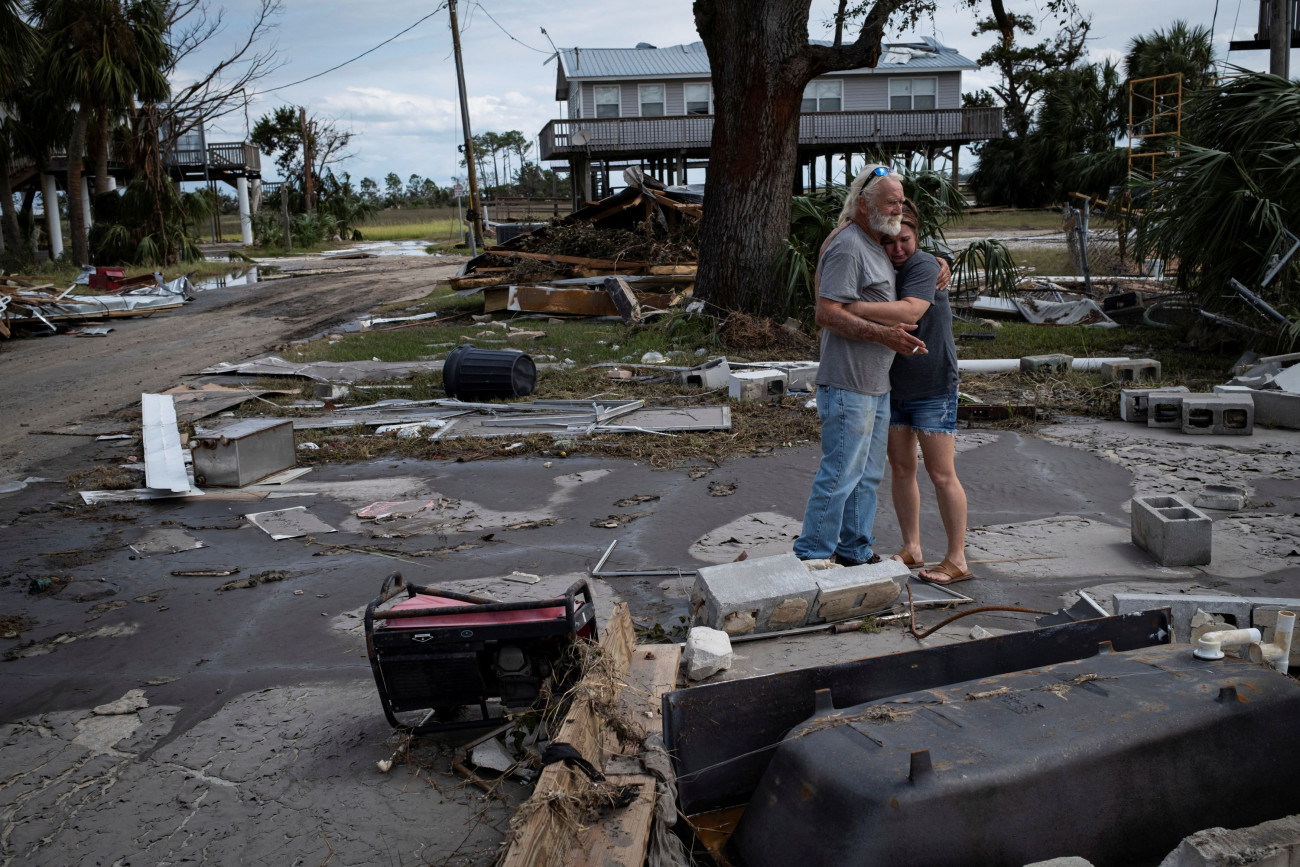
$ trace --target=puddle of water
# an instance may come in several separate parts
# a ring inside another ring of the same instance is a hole
[[[403,240],[401,241],[384,241],[363,243],[341,250],[327,251],[321,255],[326,258],[363,252],[378,256],[429,256],[425,249],[431,242],[424,240]]]
[[[252,267],[246,270],[236,271],[226,275],[206,278],[193,282],[194,288],[200,291],[220,288],[251,285],[259,282],[258,267]]]

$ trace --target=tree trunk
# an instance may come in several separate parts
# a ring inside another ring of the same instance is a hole
[[[95,172],[95,193],[100,194],[109,192],[109,171],[108,167],[110,144],[110,113],[106,107],[102,107],[96,112],[97,128],[97,135],[94,142],[93,160],[92,164]]]
[[[67,199],[71,248],[74,264],[81,265],[89,264],[89,256],[81,189],[84,161],[84,151],[86,138],[88,107],[83,105],[75,112],[72,131],[69,139],[67,158]]]
[[[20,232],[17,214],[13,199],[13,192],[10,182],[10,172],[11,160],[7,150],[0,144],[0,230],[5,243],[6,249],[16,253],[20,240]]]
[[[799,120],[803,89],[809,80],[825,72],[875,66],[879,59],[884,29],[891,14],[916,0],[873,0],[854,43],[830,46],[810,46],[808,39],[809,0],[694,0],[696,26],[708,53],[715,96],[715,119],[709,159],[695,296],[722,308],[764,314],[779,313],[784,304],[775,291],[773,271],[777,255],[790,230],[791,196],[797,169]]]
[[[695,19],[710,59],[716,109],[701,230],[700,257],[695,296],[723,309],[765,313],[777,307],[772,276],[775,257],[789,231],[802,91],[811,74],[807,57],[809,0],[756,0],[696,0]]]

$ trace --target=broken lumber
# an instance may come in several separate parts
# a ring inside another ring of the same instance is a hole
[[[546,766],[540,774],[532,796],[520,808],[518,814],[527,817],[518,826],[516,835],[501,865],[505,867],[563,867],[573,841],[570,829],[561,816],[550,804],[556,793],[570,797],[591,785],[582,773],[558,762]],[[603,765],[602,733],[606,721],[597,715],[588,701],[576,700],[572,705],[556,736],[554,741],[570,744],[588,761],[599,767]],[[605,665],[601,674],[619,682],[625,677],[633,654],[635,637],[627,604],[619,602],[602,631],[599,643]],[[579,696],[584,695],[584,684],[580,682],[573,692]]]
[[[622,271],[648,268],[650,263],[603,259],[555,254],[525,252],[495,247],[485,251],[485,253],[506,258],[523,258],[546,262],[586,266],[593,268],[616,269]]]
[[[628,283],[619,276],[606,278],[603,285],[606,291],[624,322],[635,324],[640,322],[641,316],[640,306]]]
[[[565,863],[577,867],[640,867],[644,862],[649,842],[656,798],[656,779],[649,773],[610,775],[609,780],[617,786],[634,785],[639,786],[636,800],[625,809],[612,814],[584,831],[574,843]],[[662,733],[662,696],[675,688],[681,653],[681,644],[639,645],[634,650],[618,703],[621,716],[643,727],[647,735]],[[606,730],[606,753],[613,755],[636,755],[635,751],[623,747],[613,733]]]

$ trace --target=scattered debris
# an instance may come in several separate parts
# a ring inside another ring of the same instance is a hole
[[[733,656],[729,634],[724,631],[702,626],[697,626],[690,629],[683,654],[683,660],[688,678],[693,681],[700,681],[731,667]]]
[[[205,543],[195,538],[180,528],[152,528],[144,531],[137,541],[128,546],[139,555],[173,554],[183,551],[207,547]]]
[[[37,626],[37,621],[27,615],[0,615],[0,639],[19,639],[24,632],[29,631]]]
[[[337,532],[336,528],[330,526],[308,512],[306,506],[295,506],[287,509],[247,514],[244,516],[250,523],[267,533],[272,539],[277,541],[313,535]]]
[[[247,577],[224,583],[216,588],[219,591],[228,591],[238,589],[248,589],[266,583],[279,582],[289,577],[289,573],[281,570],[270,570],[251,575]]]
[[[649,516],[652,513],[646,512],[631,512],[611,515],[606,518],[593,520],[589,526],[597,528],[616,529],[641,518]]]

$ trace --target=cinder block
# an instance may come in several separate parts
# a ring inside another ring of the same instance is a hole
[[[681,372],[679,376],[679,384],[686,387],[695,387],[707,389],[715,389],[727,386],[731,372],[729,364],[725,357],[719,357]]]
[[[1290,599],[1278,597],[1248,597],[1182,594],[1115,593],[1114,598],[1115,615],[1122,615],[1159,608],[1169,608],[1175,642],[1188,643],[1192,629],[1191,623],[1197,611],[1219,616],[1236,628],[1245,628],[1252,625],[1252,611],[1262,606],[1274,606],[1300,612],[1300,599]]]
[[[313,385],[313,391],[315,398],[323,400],[334,400],[345,399],[350,396],[350,389],[348,385],[324,382],[318,382]]]
[[[1020,371],[1025,372],[1069,372],[1075,357],[1063,354],[1048,354],[1035,356],[1021,357],[1020,362]]]
[[[819,592],[818,584],[804,563],[792,553],[705,567],[699,570],[692,593],[693,603],[698,606],[695,622],[735,635],[796,628],[807,623]]]
[[[1254,608],[1251,615],[1251,625],[1261,630],[1265,643],[1271,643],[1274,638],[1274,631],[1277,624],[1278,612],[1285,610],[1300,613],[1300,606],[1292,607],[1280,605],[1261,605]],[[1289,665],[1294,668],[1300,665],[1300,642],[1293,637]]]
[[[806,362],[794,362],[784,365],[779,368],[785,372],[787,377],[787,389],[792,391],[815,392],[816,388],[815,382],[819,369],[819,362],[804,361]]]
[[[910,572],[907,566],[897,560],[885,559],[878,563],[835,569],[820,570],[813,573],[819,592],[810,621],[817,622],[838,620],[872,613],[886,608],[897,599],[903,582],[907,580]]]
[[[1238,435],[1247,436],[1252,434],[1254,422],[1254,405],[1250,395],[1221,394],[1206,396],[1188,396],[1183,399],[1181,413],[1181,428],[1184,433],[1191,434]]]
[[[1197,508],[1230,511],[1236,511],[1244,508],[1249,498],[1249,492],[1245,487],[1233,485],[1217,484],[1206,484],[1195,500],[1194,504]]]
[[[777,370],[745,370],[729,374],[728,383],[729,398],[733,400],[750,401],[778,401],[785,395],[787,382],[785,373]]]
[[[1185,398],[1215,397],[1209,393],[1201,393],[1177,392],[1162,390],[1152,391],[1148,398],[1148,411],[1147,426],[1151,428],[1163,428],[1182,429],[1182,405]]]
[[[1135,382],[1145,381],[1156,382],[1161,381],[1161,363],[1153,359],[1133,359],[1125,361],[1102,362],[1101,367],[1102,376],[1104,381]]]
[[[1176,496],[1146,496],[1133,498],[1131,502],[1131,538],[1134,544],[1148,552],[1163,566],[1205,565],[1212,561],[1212,522],[1209,517]]]
[[[1275,390],[1254,390],[1251,395],[1255,411],[1255,421],[1263,425],[1300,431],[1300,395]]]
[[[1137,389],[1121,389],[1120,412],[1121,419],[1128,422],[1143,423],[1148,422],[1149,408],[1149,401],[1152,395],[1157,394],[1178,393],[1189,394],[1189,390],[1185,385],[1167,388]]]
[[[1248,386],[1242,385],[1215,385],[1212,390],[1214,394],[1251,394],[1255,391]]]

